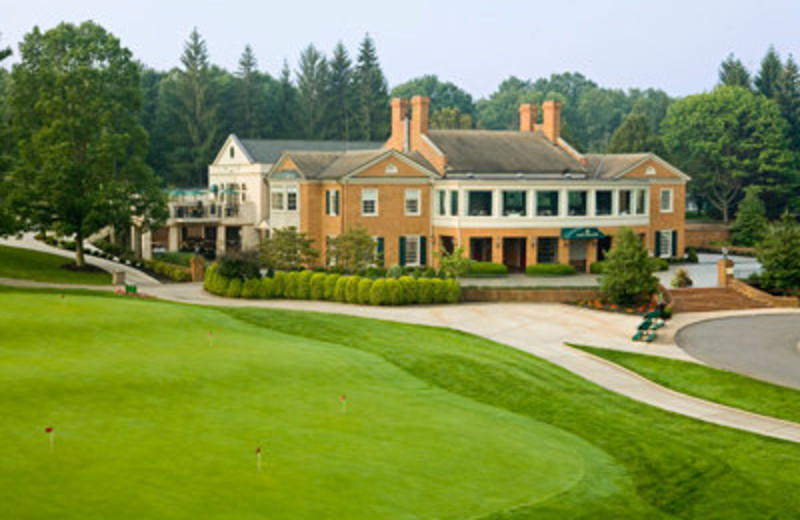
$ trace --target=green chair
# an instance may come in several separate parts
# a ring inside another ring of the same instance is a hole
[[[636,333],[632,338],[632,341],[638,341],[642,340],[642,336],[644,335],[644,331],[641,331],[641,330],[637,332]]]
[[[654,332],[653,331],[650,335],[649,334],[645,340],[647,343],[651,343],[656,337],[656,333]]]

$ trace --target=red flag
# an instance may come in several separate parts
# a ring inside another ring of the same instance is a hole
[[[258,448],[257,446],[256,453],[261,453],[261,447],[259,446]]]
[[[46,428],[45,429],[45,433],[51,433],[55,430],[54,429],[53,427],[48,427]]]
[[[346,395],[342,394],[344,395],[341,395],[340,400],[341,401],[343,402],[346,401]]]
[[[209,330],[208,332],[208,336],[211,337],[212,335],[212,331]]]

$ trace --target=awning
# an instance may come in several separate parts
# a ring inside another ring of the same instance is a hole
[[[561,238],[567,240],[582,240],[601,239],[606,237],[599,229],[592,227],[583,227],[579,228],[561,228]]]

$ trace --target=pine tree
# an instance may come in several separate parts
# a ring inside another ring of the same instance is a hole
[[[273,123],[273,136],[279,138],[293,138],[299,135],[298,113],[299,109],[298,102],[298,94],[297,89],[291,80],[291,73],[288,63],[284,60],[281,75],[271,97],[271,104],[270,119]]]
[[[175,75],[175,88],[176,102],[173,107],[179,120],[183,123],[186,139],[189,145],[188,156],[182,166],[186,169],[188,180],[198,186],[207,185],[207,167],[214,154],[218,129],[218,107],[212,87],[210,65],[206,44],[195,27],[184,47],[184,52],[180,60],[183,66]]]
[[[770,46],[764,59],[762,60],[759,72],[755,79],[755,85],[758,91],[766,97],[773,98],[776,93],[777,84],[783,70],[783,66],[779,57],[774,47]]]
[[[780,107],[782,114],[788,125],[788,134],[794,150],[800,150],[800,72],[797,64],[791,55],[790,55],[782,72],[777,84],[775,100]]]
[[[645,303],[656,293],[658,286],[658,280],[654,275],[656,268],[655,262],[648,255],[647,251],[638,236],[631,229],[623,228],[619,235],[614,237],[614,246],[606,255],[605,265],[601,282],[601,294],[611,302],[624,305]]]
[[[349,141],[351,137],[351,132],[353,105],[353,76],[352,63],[345,47],[340,40],[334,49],[332,59],[330,63],[330,73],[328,85],[328,96],[331,102],[330,121],[329,127],[333,138],[341,140]]]
[[[760,188],[756,186],[751,186],[745,189],[745,197],[739,204],[736,219],[732,227],[732,240],[735,245],[748,246],[753,246],[759,243],[763,238],[767,229],[767,223],[765,207],[759,196]]]
[[[360,139],[368,141],[387,139],[389,132],[389,122],[390,118],[388,89],[386,80],[378,62],[377,52],[373,41],[367,33],[360,46],[354,78],[356,96],[357,118]]]
[[[326,58],[311,44],[301,53],[297,78],[300,111],[304,137],[308,139],[316,139],[321,138],[324,132],[323,124],[326,119],[326,113],[329,107],[327,87],[330,74]]]
[[[757,257],[763,268],[763,272],[759,276],[760,285],[765,289],[786,294],[800,294],[800,254],[800,224],[786,212],[780,221],[770,226],[766,236],[757,250]]]
[[[265,106],[264,92],[261,75],[258,70],[257,60],[249,43],[245,48],[239,62],[239,68],[236,75],[235,101],[237,106],[236,128],[236,132],[241,137],[252,138],[263,137],[264,131],[264,123],[263,118]]]
[[[719,84],[726,86],[740,86],[748,89],[752,89],[752,83],[750,75],[748,71],[740,60],[739,60],[731,53],[721,64],[719,72]]]

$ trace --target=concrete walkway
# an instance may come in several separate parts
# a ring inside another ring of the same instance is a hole
[[[478,335],[522,350],[560,366],[594,383],[635,400],[669,411],[708,422],[780,439],[800,443],[800,424],[755,414],[696,398],[667,389],[617,365],[564,344],[571,343],[642,352],[697,362],[669,340],[659,345],[644,345],[631,342],[629,338],[640,317],[596,311],[558,304],[501,303],[430,306],[413,306],[394,308],[351,305],[331,302],[279,300],[266,301],[225,299],[206,294],[199,283],[166,285],[152,288],[149,293],[162,299],[197,304],[242,307],[276,308],[341,314],[409,323],[447,327]],[[685,317],[676,323],[682,325],[692,321],[692,317]],[[674,323],[663,330],[671,329],[674,336]],[[697,315],[697,321],[709,316]]]
[[[90,265],[95,266],[108,272],[123,271],[126,273],[126,283],[147,287],[161,285],[161,282],[137,269],[105,259],[92,256],[87,254],[85,258],[86,263]],[[20,238],[13,237],[5,238],[0,238],[0,245],[29,249],[69,258],[74,259],[76,253],[51,246],[43,242],[36,240],[33,233],[26,233]]]

